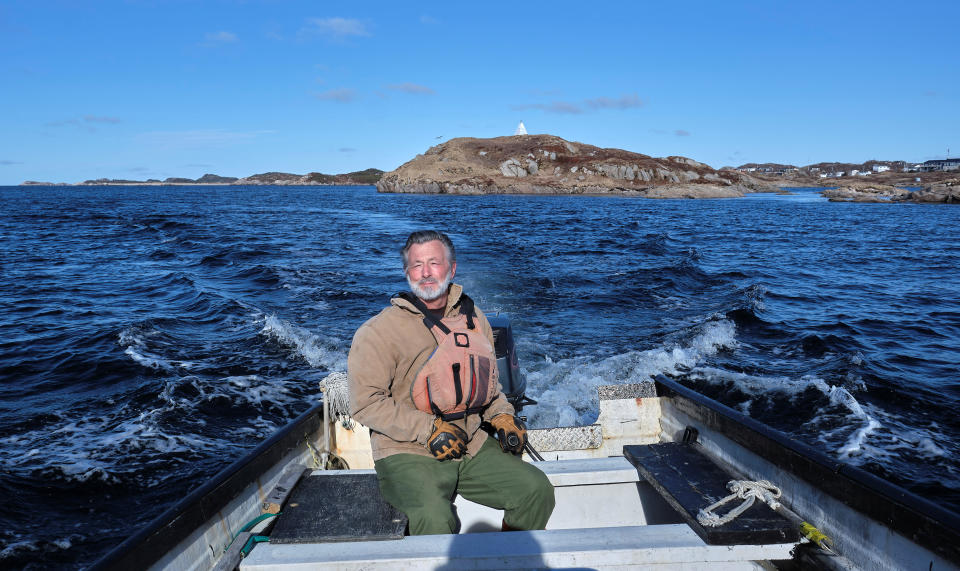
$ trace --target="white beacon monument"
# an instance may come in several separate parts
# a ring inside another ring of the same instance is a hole
[[[514,135],[526,135],[528,134],[523,122],[521,121],[517,127],[515,132]]]

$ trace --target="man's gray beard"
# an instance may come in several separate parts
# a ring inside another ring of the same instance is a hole
[[[429,291],[422,287],[416,282],[407,277],[408,284],[412,292],[419,298],[424,301],[433,301],[439,298],[447,292],[452,277],[451,275],[451,271],[448,271],[444,278],[438,282],[438,286],[434,292]]]

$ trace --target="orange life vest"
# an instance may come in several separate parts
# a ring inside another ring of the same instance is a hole
[[[469,414],[481,413],[499,393],[499,377],[494,349],[484,334],[475,324],[474,304],[466,294],[461,295],[460,313],[452,317],[438,318],[417,298],[407,293],[398,294],[414,304],[424,315],[424,323],[433,334],[437,342],[437,347],[417,375],[411,386],[411,397],[417,409],[439,416],[446,421],[460,419]]]

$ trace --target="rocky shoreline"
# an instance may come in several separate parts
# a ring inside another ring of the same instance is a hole
[[[485,139],[475,138],[456,138],[435,146],[393,171],[384,174],[376,187],[381,193],[453,194],[469,195],[488,194],[613,195],[652,198],[735,198],[753,192],[778,192],[778,186],[729,169],[717,170],[689,158],[677,156],[658,158],[619,149],[601,148],[548,135],[520,135]]]
[[[164,180],[150,179],[143,181],[104,178],[84,181],[76,184],[24,181],[20,186],[192,186],[259,185],[282,186],[367,186],[376,184],[380,179],[384,171],[371,168],[361,171],[333,175],[315,172],[303,175],[279,172],[271,172],[251,175],[243,178],[221,176],[213,174],[206,174],[197,179],[173,177]]]
[[[912,202],[917,203],[937,203],[960,204],[960,179],[957,178],[931,184],[919,190],[910,190],[896,186],[863,182],[850,183],[836,188],[825,189],[821,195],[833,202],[892,203]]]

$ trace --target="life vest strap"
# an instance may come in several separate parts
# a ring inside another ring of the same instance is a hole
[[[428,330],[437,327],[445,335],[449,335],[451,331],[419,298],[409,292],[400,292],[393,297],[399,297],[408,301],[414,305],[423,315],[423,321]],[[473,300],[467,294],[461,294],[459,304],[460,308],[460,312],[466,316],[467,324],[468,329],[475,330],[476,326],[474,321],[475,307]]]
[[[483,414],[489,406],[489,403],[487,405],[469,408],[463,411],[445,414],[438,414],[442,420],[447,421],[462,419],[468,415],[473,414]]]

